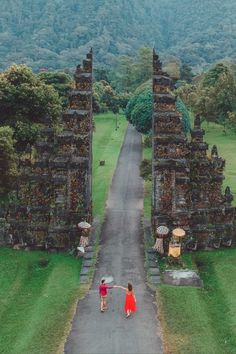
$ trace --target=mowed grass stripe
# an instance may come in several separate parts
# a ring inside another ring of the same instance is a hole
[[[195,262],[197,266],[204,284],[203,289],[176,287],[161,285],[158,289],[158,294],[157,298],[159,305],[160,316],[163,329],[166,352],[174,354],[223,354],[231,354],[235,353],[236,343],[236,269],[235,258],[236,260],[236,249],[221,249],[223,250],[208,252],[201,252],[194,254],[189,254],[184,257],[190,258]]]
[[[123,115],[118,115],[118,118],[112,113],[107,113],[105,114],[100,114],[95,116],[95,130],[93,138],[93,212],[95,216],[103,217],[105,204],[107,199],[109,189],[118,159],[121,147],[123,143],[124,137],[127,127],[127,121]],[[105,165],[100,167],[99,163],[100,160],[105,160]],[[116,119],[118,119],[118,124],[119,127],[116,131]]]
[[[166,353],[177,354],[203,354],[207,353],[212,354],[217,354],[217,344],[215,338],[214,332],[211,327],[211,319],[205,309],[205,305],[199,290],[192,288],[173,287],[165,285],[161,285],[158,289],[158,295],[159,313],[164,336],[164,346],[166,350]]]
[[[12,276],[14,292],[11,292],[12,296],[8,298],[8,293],[12,288],[8,286],[0,289],[1,306],[6,310],[1,312],[0,327],[0,352],[12,354],[19,353],[55,353],[56,349],[60,343],[60,340],[63,336],[66,325],[70,319],[70,310],[77,298],[79,287],[79,277],[81,262],[74,258],[65,254],[57,255],[50,255],[40,252],[32,252],[17,251],[1,248],[0,253],[1,274],[0,275],[0,284],[4,283],[4,279],[10,272],[5,270],[11,263],[15,265],[10,267],[14,272],[18,267],[18,276],[14,279]],[[42,268],[38,266],[38,260],[43,257],[49,258],[49,263],[46,267]],[[17,288],[15,285],[17,281]]]
[[[52,324],[52,318],[54,323],[61,323],[59,324],[67,323],[68,318],[65,313],[68,311],[68,302],[67,297],[74,301],[76,299],[78,287],[78,282],[75,288],[73,285],[73,278],[65,284],[67,287],[63,287],[63,291],[62,293],[61,282],[67,275],[69,269],[66,269],[68,265],[62,264],[53,268],[44,284],[42,284],[41,292],[36,299],[27,316],[26,325],[28,330],[24,332],[24,337],[18,337],[13,352],[18,350],[23,353],[28,351],[32,352],[37,349],[36,353],[41,353],[41,346],[35,348],[35,343],[43,342],[44,347],[50,348],[51,343],[56,343],[61,333],[60,327],[55,327],[53,333],[48,337],[48,333]],[[52,345],[51,350],[53,351],[54,347]],[[61,292],[61,295],[57,295]]]

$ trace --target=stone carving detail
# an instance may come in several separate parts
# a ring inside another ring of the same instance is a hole
[[[183,130],[180,116],[176,109],[175,103],[176,99],[171,93],[172,81],[168,75],[162,71],[162,66],[158,56],[154,50],[153,57],[153,188],[152,223],[154,231],[161,224],[166,224],[169,229],[176,227],[182,227],[187,233],[185,244],[187,250],[195,250],[208,247],[217,248],[223,245],[229,247],[235,243],[236,227],[236,210],[231,205],[233,196],[228,186],[222,194],[223,173],[226,161],[219,156],[217,147],[213,145],[210,156],[207,155],[208,144],[203,141],[205,132],[201,127],[201,120],[199,115],[194,118],[194,126],[191,132],[191,141],[188,142]]]
[[[78,65],[75,74],[75,86],[69,97],[69,106],[62,116],[62,132],[55,133],[50,117],[45,117],[40,139],[35,145],[35,156],[34,160],[29,156],[20,162],[21,176],[19,182],[18,196],[22,207],[12,205],[9,218],[11,226],[10,232],[13,236],[13,242],[21,242],[30,245],[45,248],[52,246],[59,248],[67,248],[79,243],[80,233],[76,225],[83,220],[91,222],[92,216],[91,184],[92,164],[92,50],[83,62],[82,66]],[[29,154],[31,155],[31,148]]]

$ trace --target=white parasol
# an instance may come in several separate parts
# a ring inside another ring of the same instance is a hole
[[[104,278],[105,282],[106,283],[108,284],[113,282],[114,280],[115,279],[111,276],[103,276],[102,279],[103,280]]]
[[[82,253],[85,253],[85,251],[84,247],[80,246],[76,248],[78,249],[77,250]]]
[[[91,225],[85,221],[81,221],[83,222],[78,223],[78,227],[82,229],[87,229],[91,228]]]
[[[164,236],[168,234],[169,232],[169,231],[168,227],[167,227],[163,225],[162,225],[158,227],[157,226],[156,232],[159,236],[160,235]]]

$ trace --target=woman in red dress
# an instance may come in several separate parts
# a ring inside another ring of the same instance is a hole
[[[136,298],[133,289],[131,282],[130,284],[129,282],[127,288],[120,286],[113,286],[119,288],[120,288],[126,291],[125,305],[124,308],[126,315],[127,318],[130,317],[130,316],[132,312],[136,312]]]

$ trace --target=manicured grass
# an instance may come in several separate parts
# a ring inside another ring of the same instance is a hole
[[[218,153],[220,157],[224,158],[226,161],[225,176],[224,187],[230,186],[232,192],[234,196],[234,200],[233,205],[236,205],[236,157],[235,153],[236,149],[236,134],[228,129],[225,135],[222,126],[212,123],[209,124],[203,123],[203,127],[206,133],[204,139],[209,145],[210,151],[213,145],[217,145],[218,149]]]
[[[15,354],[27,353],[28,354],[40,353],[44,354],[55,353],[60,343],[61,338],[65,335],[67,327],[72,315],[74,305],[78,296],[81,262],[73,257],[65,254],[48,254],[41,252],[32,252],[18,251],[5,248],[0,248],[0,331],[0,353]],[[48,264],[44,264],[44,259],[49,260]]]
[[[194,259],[193,260],[197,265],[205,287],[201,289],[192,288],[174,287],[163,285],[159,286],[157,299],[159,306],[159,312],[164,335],[165,353],[172,354],[232,354],[236,352],[236,271],[236,250],[233,249],[210,252],[201,252],[186,256]]]
[[[104,213],[106,200],[108,195],[109,187],[111,183],[117,162],[127,126],[127,119],[122,115],[118,115],[118,125],[119,127],[116,131],[116,118],[114,114],[110,113],[96,115],[94,118],[95,122],[95,130],[93,138],[93,212],[94,216],[103,217]],[[106,165],[102,166],[99,165],[99,160],[104,160]]]

